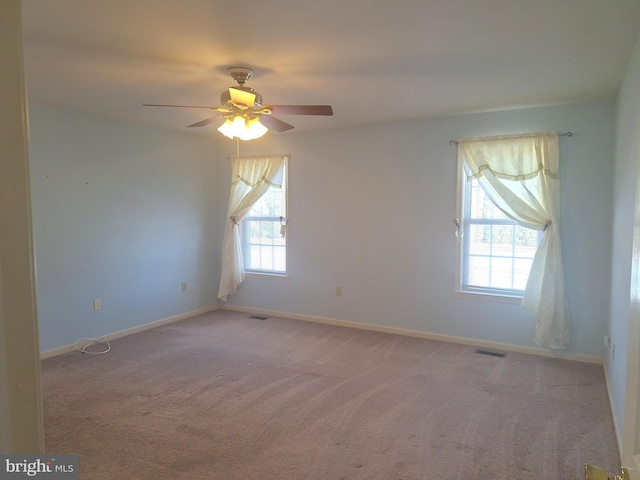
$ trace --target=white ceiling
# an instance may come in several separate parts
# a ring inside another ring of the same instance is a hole
[[[640,0],[188,0],[22,0],[25,64],[29,101],[190,132],[212,134],[217,124],[187,130],[185,126],[210,116],[208,111],[142,107],[143,102],[218,106],[220,93],[235,83],[225,70],[230,66],[249,66],[256,72],[247,84],[263,95],[265,104],[332,104],[334,117],[283,116],[279,118],[296,126],[295,131],[330,128],[542,105],[614,98],[640,31]]]

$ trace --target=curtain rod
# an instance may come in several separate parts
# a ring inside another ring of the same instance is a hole
[[[572,136],[572,132],[566,132],[564,133],[558,133],[559,136],[564,136],[568,137]],[[450,140],[449,143],[451,145],[458,145],[459,142],[455,140]]]
[[[232,160],[238,158],[259,158],[280,157],[291,157],[291,154],[282,154],[276,153],[272,154],[270,153],[267,153],[263,154],[251,154],[239,156],[240,155],[232,156],[228,156],[227,158],[228,160]]]

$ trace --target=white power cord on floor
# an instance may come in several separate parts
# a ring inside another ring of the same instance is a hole
[[[110,351],[111,347],[109,342],[104,336],[99,338],[81,338],[75,341],[75,345],[76,349],[84,353],[95,355],[105,354]],[[98,351],[93,351],[87,350],[88,348],[100,344],[105,344],[107,349]],[[87,343],[84,346],[80,347],[78,343],[85,342]]]

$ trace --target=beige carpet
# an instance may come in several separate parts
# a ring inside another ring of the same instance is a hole
[[[474,347],[278,318],[257,321],[246,314],[221,310],[113,341],[110,353],[96,356],[73,352],[43,361],[42,369],[47,453],[78,453],[81,479],[324,480],[369,479],[392,480],[457,479],[582,479],[585,461],[617,472],[619,461],[602,366],[510,353],[504,358],[476,354]]]

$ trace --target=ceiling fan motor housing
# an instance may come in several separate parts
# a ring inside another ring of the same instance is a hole
[[[262,96],[251,88],[243,85],[237,85],[230,88],[233,88],[254,94],[255,98],[254,107],[260,107],[262,104]],[[231,105],[232,102],[230,93],[228,89],[221,93],[220,100],[222,105]]]

